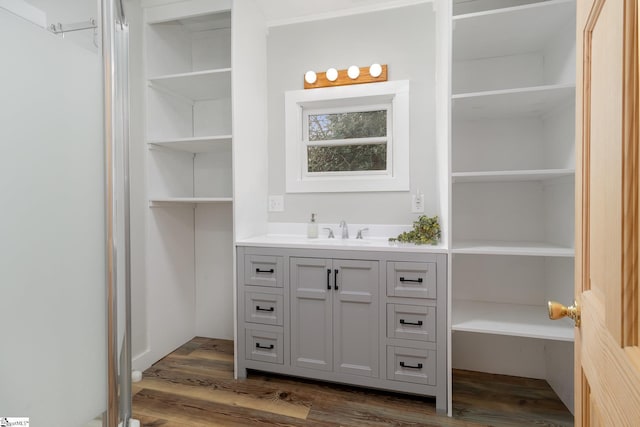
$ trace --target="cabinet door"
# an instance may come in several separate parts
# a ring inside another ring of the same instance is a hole
[[[334,372],[371,377],[378,377],[379,331],[379,306],[378,302],[379,284],[379,266],[377,261],[339,260],[333,260],[333,271],[335,283],[334,290],[334,323],[333,327],[334,347]]]
[[[291,309],[291,350],[292,364],[297,367],[328,371],[332,371],[332,298],[331,300],[333,274],[331,260],[314,258],[290,258]]]

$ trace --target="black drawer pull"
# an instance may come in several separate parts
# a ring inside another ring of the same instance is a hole
[[[337,269],[335,269],[334,272],[334,290],[338,290],[339,289],[338,284],[338,278],[337,280],[339,270]]]
[[[274,345],[272,344],[268,346],[261,346],[260,343],[256,343],[256,348],[271,350],[274,349]]]
[[[274,307],[264,308],[263,308],[258,305],[256,307],[257,312],[258,311],[261,311],[272,312],[276,309]]]
[[[420,320],[416,322],[410,322],[403,320],[405,319],[400,319],[400,324],[406,325],[417,326],[421,326],[423,325],[423,321]]]
[[[260,268],[256,268],[256,273],[274,273],[275,271],[274,269],[262,270]]]
[[[407,282],[422,283],[423,281],[423,279],[422,278],[414,279],[405,279],[404,277],[400,277],[400,282]]]
[[[331,290],[330,280],[331,270],[332,269],[327,269],[327,289],[330,290]]]
[[[422,363],[418,363],[417,365],[408,365],[404,363],[406,362],[400,362],[400,366],[406,368],[418,369],[422,369],[423,365]]]

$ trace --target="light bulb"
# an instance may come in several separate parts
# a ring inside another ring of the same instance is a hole
[[[372,77],[376,78],[380,76],[382,73],[382,68],[380,64],[374,63],[369,68],[369,73]]]
[[[356,79],[358,78],[360,74],[360,70],[358,66],[353,65],[348,68],[347,73],[350,79]]]
[[[304,78],[305,80],[308,84],[312,84],[316,82],[317,81],[317,77],[315,72],[313,71],[307,71]]]
[[[338,71],[334,68],[328,68],[326,72],[326,76],[327,80],[332,81],[332,82],[337,80],[338,76]]]

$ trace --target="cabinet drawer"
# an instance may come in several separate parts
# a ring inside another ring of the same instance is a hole
[[[387,267],[387,296],[436,299],[436,263],[402,262],[388,262]]]
[[[271,332],[248,329],[245,331],[246,337],[246,358],[250,360],[273,363],[276,364],[283,364],[283,333],[279,332]]]
[[[415,340],[432,342],[436,342],[436,307],[431,307],[396,304],[387,304],[387,334],[388,338],[393,338]]]
[[[391,380],[423,384],[434,386],[436,385],[436,350],[406,348],[402,347],[387,346],[387,379]]]
[[[247,255],[245,258],[244,274],[245,272],[245,285],[251,285],[277,287],[283,287],[283,261],[282,257],[274,256]]]
[[[283,295],[254,292],[245,292],[245,322],[254,323],[283,326]]]

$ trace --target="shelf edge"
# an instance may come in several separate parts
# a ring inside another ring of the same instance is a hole
[[[191,205],[194,207],[199,204],[220,204],[233,203],[233,199],[230,197],[222,197],[220,198],[149,198],[148,200],[150,208],[156,207],[187,206]]]
[[[160,140],[147,140],[147,144],[164,144],[177,143],[200,142],[210,140],[214,141],[219,140],[223,142],[226,140],[231,140],[233,135],[229,134],[227,135],[206,136],[202,137],[191,137],[170,139]]]
[[[530,86],[507,89],[503,89],[484,91],[459,93],[450,95],[452,100],[461,100],[475,98],[516,94],[533,93],[537,92],[561,90],[568,90],[573,89],[574,91],[576,87],[575,83],[561,83],[563,84],[558,84],[534,86]]]
[[[163,75],[147,78],[147,80],[151,82],[160,80],[161,81],[174,79],[189,78],[210,75],[230,73],[232,69],[229,66],[228,68],[224,68],[205,70],[192,72]]]
[[[509,7],[485,10],[486,11],[475,12],[452,16],[452,22],[462,21],[470,19],[480,18],[484,16],[489,16],[502,14],[515,13],[532,9],[542,8],[546,7],[551,8],[567,3],[575,3],[575,0],[553,0],[547,2],[535,3]]]
[[[531,246],[523,245],[519,246],[515,244],[511,246],[493,245],[488,241],[484,243],[482,241],[472,245],[468,243],[453,244],[451,251],[454,254],[487,255],[502,255],[525,256],[563,257],[570,258],[575,257],[575,249],[566,247],[554,246]]]

